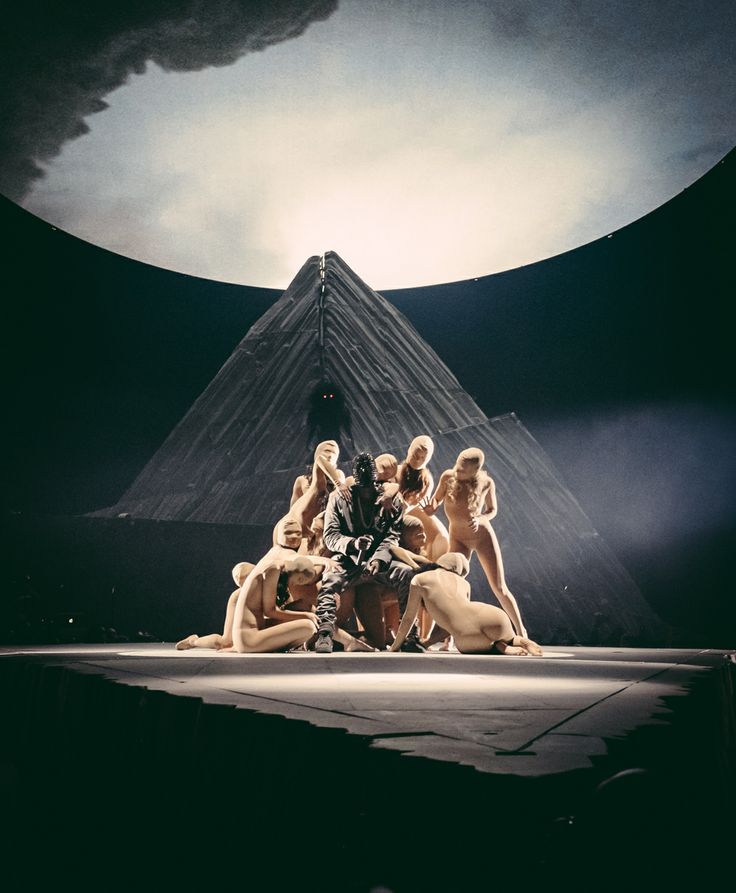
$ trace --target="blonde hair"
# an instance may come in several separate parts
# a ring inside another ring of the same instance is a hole
[[[469,448],[464,450],[458,455],[447,484],[447,495],[452,501],[456,501],[460,493],[467,492],[467,503],[472,516],[480,512],[482,502],[482,498],[488,486],[491,477],[482,469],[485,459],[483,451],[478,448]],[[476,473],[471,479],[459,481],[455,473],[459,466],[466,463],[471,463],[477,466]]]

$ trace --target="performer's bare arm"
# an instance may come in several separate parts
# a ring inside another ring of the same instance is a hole
[[[325,556],[306,555],[312,562],[319,574],[320,579],[322,575],[326,570],[330,570],[339,567],[338,562],[329,557]]]
[[[398,651],[400,647],[404,642],[416,619],[422,600],[422,591],[420,586],[413,584],[410,588],[407,606],[398,629],[396,637],[389,650],[393,652]]]
[[[425,497],[422,502],[422,506],[425,512],[428,516],[432,516],[437,510],[444,500],[446,496],[448,483],[449,479],[452,474],[452,470],[447,470],[442,473],[436,490],[430,498]]]
[[[345,476],[343,472],[334,465],[331,465],[323,456],[319,455],[315,457],[314,470],[318,467],[333,484],[335,487],[339,487],[345,480]],[[313,481],[316,477],[316,474],[313,474]]]
[[[295,479],[290,500],[290,507],[306,492],[309,486],[305,475],[301,475]]]
[[[419,503],[434,492],[434,479],[429,469],[426,469],[426,478],[425,485],[417,496],[415,501]]]
[[[396,545],[397,546],[391,546],[391,552],[396,559],[408,565],[414,569],[418,569],[421,565],[431,563],[431,559],[425,557],[416,553],[411,552],[400,546]]]
[[[277,606],[277,587],[280,570],[278,566],[271,566],[263,572],[262,605],[264,616],[275,620],[280,623],[298,619],[308,619],[317,626],[317,617],[310,612],[286,611]]]
[[[471,518],[470,523],[471,528],[477,531],[481,523],[485,522],[489,522],[496,517],[498,509],[497,503],[495,483],[492,478],[489,478],[484,496],[480,514]]]

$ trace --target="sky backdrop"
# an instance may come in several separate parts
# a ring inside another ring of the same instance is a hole
[[[96,4],[75,0],[43,18],[19,8],[12,14],[5,60],[8,132],[2,144],[4,193],[41,218],[95,244],[161,267],[218,280],[284,289],[307,256],[335,249],[375,289],[397,288],[472,278],[546,258],[612,232],[665,202],[710,169],[734,145],[736,6],[721,0],[673,0],[560,2],[467,0],[452,4],[435,0],[246,3],[233,1]]]

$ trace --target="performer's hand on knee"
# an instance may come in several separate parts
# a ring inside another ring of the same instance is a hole
[[[376,559],[372,559],[366,566],[364,573],[365,576],[374,576],[381,571],[381,563]]]

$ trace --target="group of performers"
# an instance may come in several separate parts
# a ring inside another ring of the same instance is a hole
[[[517,603],[506,584],[498,541],[490,523],[497,511],[495,483],[483,468],[485,454],[477,448],[462,450],[452,468],[442,472],[436,487],[428,466],[435,448],[430,436],[414,438],[401,464],[393,455],[361,453],[353,461],[352,476],[347,478],[337,466],[340,451],[336,441],[324,441],[316,447],[311,473],[295,479],[289,512],[275,525],[272,548],[254,565],[243,561],[232,570],[236,588],[228,600],[223,634],[190,635],[176,644],[177,649],[204,648],[245,653],[308,650],[330,654],[336,641],[345,651],[425,651],[428,647],[454,648],[463,653],[542,655],[542,647],[528,638]],[[470,557],[475,552],[501,608],[471,600],[467,579]],[[435,515],[443,504],[450,530]],[[346,630],[352,618],[357,618],[360,629]]]

